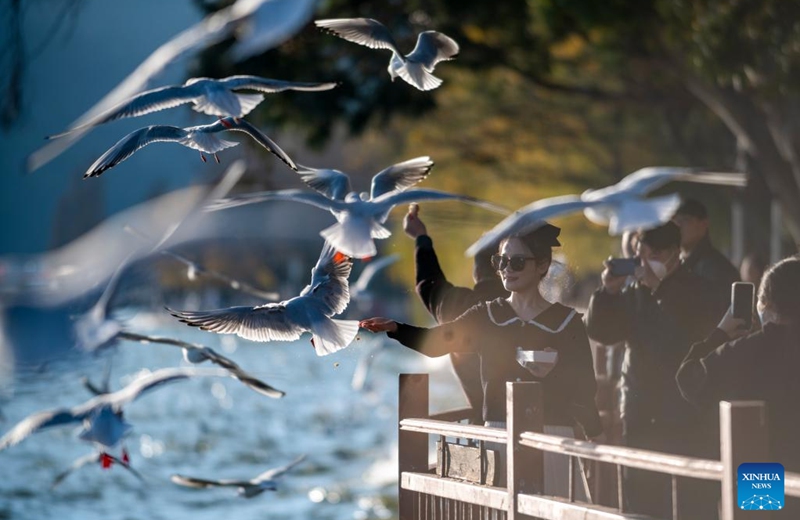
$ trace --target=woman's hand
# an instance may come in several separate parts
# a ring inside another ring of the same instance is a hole
[[[382,332],[397,332],[397,322],[387,318],[379,317],[365,319],[360,321],[359,326],[373,333]]]
[[[735,339],[743,336],[749,333],[744,320],[739,318],[734,318],[732,312],[732,305],[727,311],[719,323],[717,327],[724,332],[731,339]]]

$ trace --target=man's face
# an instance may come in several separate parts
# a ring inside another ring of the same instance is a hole
[[[638,256],[645,262],[658,262],[664,265],[666,269],[665,277],[673,272],[677,268],[680,263],[679,254],[679,248],[675,247],[660,249],[653,248],[646,244],[639,242],[638,245]]]
[[[690,250],[708,233],[708,220],[688,215],[679,215],[674,216],[672,220],[680,228],[681,236],[681,248]]]

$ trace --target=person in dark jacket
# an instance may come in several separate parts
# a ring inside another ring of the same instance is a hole
[[[800,258],[792,257],[775,264],[764,274],[758,296],[758,309],[763,325],[762,330],[748,335],[741,320],[733,318],[730,308],[714,331],[706,340],[693,345],[675,377],[683,397],[709,414],[718,415],[718,403],[722,400],[761,400],[766,402],[772,459],[783,464],[786,471],[800,472],[800,448],[796,445],[800,435],[800,410],[796,401],[800,395],[800,379],[797,374],[800,363]]]
[[[491,257],[497,247],[484,249],[475,256],[473,268],[473,277],[475,284],[473,288],[455,286],[447,280],[441,268],[431,239],[427,233],[427,228],[419,216],[419,205],[411,204],[403,222],[404,232],[416,242],[415,255],[416,291],[426,309],[438,323],[446,323],[454,320],[466,311],[478,303],[491,301],[509,295],[491,264]],[[479,418],[483,405],[483,391],[480,380],[480,361],[477,354],[468,352],[453,352],[449,356],[468,402]]]
[[[636,269],[636,281],[626,287],[626,276],[612,277],[607,261],[602,276],[602,286],[591,297],[586,316],[587,332],[591,338],[606,345],[625,341],[625,350],[621,379],[621,413],[625,443],[630,447],[695,456],[706,455],[711,448],[703,445],[696,410],[683,400],[673,378],[691,344],[706,336],[714,327],[724,309],[706,281],[689,271],[679,260],[681,233],[675,223],[669,222],[657,228],[641,232],[637,248],[642,265]],[[629,469],[625,475],[626,494],[632,511],[657,516],[670,516],[670,479],[665,475]]]
[[[493,263],[510,295],[474,306],[455,320],[429,329],[416,327],[384,318],[370,318],[361,322],[362,327],[373,332],[384,332],[404,345],[432,357],[440,356],[455,352],[472,352],[480,354],[480,371],[483,390],[483,420],[490,426],[504,426],[506,417],[506,396],[505,383],[509,381],[538,381],[543,384],[545,425],[557,428],[553,434],[568,436],[574,435],[573,427],[580,425],[588,438],[602,439],[602,428],[595,402],[596,385],[591,352],[583,323],[575,310],[557,303],[550,303],[542,297],[538,286],[551,264],[553,246],[560,245],[557,239],[559,229],[546,223],[532,232],[502,240],[499,254],[493,256]],[[517,360],[518,350],[553,350],[558,354],[555,364],[542,371],[525,369]],[[554,462],[549,470],[546,456],[545,465],[545,492],[548,492],[548,477],[552,481],[551,490],[566,489],[567,465],[563,464],[563,483],[557,483],[551,479],[558,471]]]
[[[681,203],[674,216],[673,220],[680,229],[681,235],[681,253],[684,265],[695,274],[710,282],[715,292],[721,300],[728,301],[732,283],[739,281],[739,272],[733,264],[718,250],[713,245],[709,236],[709,221],[706,207],[696,199],[688,198]]]

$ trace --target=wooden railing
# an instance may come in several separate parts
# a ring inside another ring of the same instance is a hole
[[[400,379],[399,408],[399,506],[400,520],[520,519],[537,518],[548,520],[655,520],[650,517],[626,512],[622,468],[634,468],[671,475],[673,488],[672,520],[678,520],[678,479],[699,479],[721,482],[721,520],[772,519],[769,511],[743,511],[736,506],[736,470],[742,462],[769,461],[765,405],[761,402],[720,402],[720,461],[687,457],[652,451],[591,443],[569,438],[543,434],[543,411],[540,385],[536,383],[507,383],[507,417],[505,429],[463,424],[454,421],[470,416],[471,410],[465,409],[433,415],[428,414],[428,374],[401,374]],[[485,442],[506,445],[506,487],[476,484],[438,476],[428,469],[428,435],[438,435],[443,442],[446,438],[475,440],[482,447]],[[575,458],[614,465],[617,470],[617,507],[579,503],[574,500],[572,467]],[[544,496],[543,452],[559,453],[570,457],[570,484],[568,497]],[[800,474],[785,473],[785,496],[800,497]]]

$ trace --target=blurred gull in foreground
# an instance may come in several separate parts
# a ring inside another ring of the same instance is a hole
[[[394,206],[411,202],[456,200],[507,215],[506,209],[477,198],[434,190],[409,188],[426,177],[433,164],[428,157],[419,157],[390,167],[376,174],[372,179],[371,194],[350,191],[350,183],[348,175],[336,170],[321,170],[304,167],[299,171],[305,183],[319,193],[313,193],[302,190],[290,189],[247,194],[220,200],[207,208],[212,211],[265,201],[286,200],[312,205],[330,211],[339,222],[319,233],[339,251],[349,256],[362,259],[375,256],[377,249],[373,239],[384,239],[391,236],[391,232],[383,226]]]
[[[426,31],[419,34],[416,45],[412,52],[405,56],[400,52],[389,30],[382,24],[374,19],[365,18],[331,19],[315,21],[315,25],[321,29],[349,41],[375,49],[391,50],[392,56],[388,69],[392,82],[398,76],[421,91],[436,89],[443,81],[432,74],[435,67],[439,62],[454,59],[459,51],[459,46],[453,39],[439,32],[433,31]]]
[[[539,200],[519,209],[498,224],[467,249],[466,254],[472,257],[491,243],[509,235],[525,232],[539,225],[546,220],[582,211],[591,222],[608,227],[610,235],[620,235],[624,232],[655,227],[671,219],[680,203],[679,194],[673,194],[646,199],[645,196],[672,181],[679,181],[728,186],[746,186],[746,175],[741,173],[705,172],[683,167],[648,167],[636,171],[612,186],[596,190],[588,190],[581,195],[566,195]]]
[[[298,296],[285,301],[253,307],[244,306],[208,311],[182,311],[170,310],[171,314],[186,324],[222,334],[234,334],[253,341],[294,341],[307,331],[312,333],[312,343],[318,356],[327,355],[347,347],[354,339],[358,331],[358,320],[335,320],[330,317],[343,313],[350,301],[348,280],[353,263],[349,258],[336,251],[326,242],[312,272],[311,281]]]
[[[304,454],[287,465],[271,469],[250,480],[211,480],[185,476],[176,474],[171,477],[172,482],[182,486],[196,488],[227,487],[236,487],[239,496],[246,498],[251,498],[256,496],[267,490],[273,491],[278,489],[278,479],[306,459]]]
[[[138,479],[144,483],[143,477],[134,469],[130,466],[129,462],[107,453],[99,452],[95,452],[75,460],[68,469],[58,474],[54,479],[51,485],[51,489],[56,487],[73,472],[80,469],[88,464],[99,463],[104,469],[108,469],[114,463],[126,469]]]
[[[277,80],[253,76],[232,76],[224,79],[191,78],[182,85],[167,86],[144,92],[86,123],[63,133],[50,136],[49,140],[62,137],[72,132],[88,129],[109,122],[124,118],[135,117],[190,103],[195,111],[222,117],[243,117],[264,100],[263,94],[247,94],[236,92],[240,90],[253,90],[263,93],[275,93],[288,90],[307,91],[325,91],[336,87],[337,83],[306,83]]]
[[[84,178],[99,176],[127,159],[143,147],[156,142],[174,142],[200,151],[201,160],[206,161],[204,153],[212,154],[219,163],[217,152],[237,145],[238,143],[219,138],[215,134],[226,131],[233,131],[246,133],[268,151],[277,157],[293,170],[297,170],[296,164],[282,149],[265,134],[243,119],[227,117],[210,124],[183,128],[165,125],[155,125],[142,128],[130,133],[118,142],[93,163],[84,175]]]
[[[162,71],[176,61],[235,35],[238,41],[232,49],[233,58],[239,61],[268,50],[284,42],[296,33],[312,16],[317,0],[239,0],[232,5],[206,17],[198,23],[180,33],[154,51],[128,76],[102,99],[72,123],[64,136],[34,151],[27,159],[27,171],[34,171],[53,160],[85,135],[89,128],[76,130],[128,99],[145,90]]]

